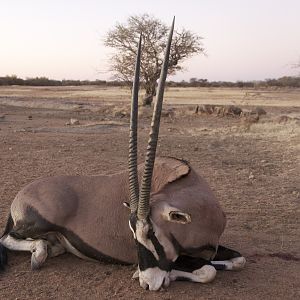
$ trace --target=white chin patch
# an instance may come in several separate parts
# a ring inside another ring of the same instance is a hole
[[[145,289],[149,288],[150,291],[155,291],[159,290],[162,286],[166,287],[169,285],[170,281],[169,276],[169,272],[165,271],[162,270],[157,267],[153,267],[155,268],[149,268],[143,271],[139,271],[139,278],[140,286]]]

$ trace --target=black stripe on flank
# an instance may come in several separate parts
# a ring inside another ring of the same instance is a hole
[[[117,259],[108,256],[104,254],[92,247],[86,243],[78,236],[72,231],[60,226],[51,223],[46,220],[32,207],[27,207],[23,222],[18,222],[18,224],[8,233],[15,238],[21,239],[32,238],[32,239],[41,238],[45,237],[47,233],[52,232],[58,232],[64,235],[66,239],[70,242],[72,246],[78,250],[79,252],[88,257],[102,262],[122,264],[125,265],[129,265],[129,263],[121,261]]]

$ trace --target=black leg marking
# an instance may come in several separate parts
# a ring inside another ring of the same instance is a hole
[[[216,262],[213,262],[212,264],[217,271],[222,271],[227,269],[227,266],[224,264]]]
[[[227,248],[223,246],[219,246],[217,253],[213,260],[211,261],[213,266],[218,270],[240,270],[245,267],[244,266],[246,262],[245,258],[238,252],[234,250]]]
[[[12,220],[11,214],[9,214],[5,229],[3,233],[0,238],[1,238],[5,235],[6,235],[10,232],[13,227],[14,223],[13,222],[13,218]]]
[[[178,257],[174,264],[173,269],[186,272],[192,272],[195,270],[199,269],[205,265],[211,265],[211,262],[201,258],[196,258],[182,255]]]
[[[216,261],[221,261],[228,260],[239,257],[242,257],[242,255],[238,252],[234,250],[230,249],[220,245],[218,248],[217,253],[213,260]]]
[[[183,281],[192,282],[192,280],[190,278],[186,277],[182,277],[184,276],[180,277],[176,277],[176,281]]]
[[[0,243],[0,271],[2,271],[5,269],[5,265],[7,265],[7,250],[5,246]],[[1,238],[9,233],[13,227],[13,220],[11,216],[11,214],[9,214],[5,229],[3,233],[0,238],[1,240]]]
[[[3,271],[5,268],[6,263],[7,265],[7,250],[0,242],[0,271]]]

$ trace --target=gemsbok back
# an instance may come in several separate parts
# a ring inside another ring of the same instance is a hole
[[[133,92],[130,123],[129,169],[112,175],[82,176],[61,176],[41,178],[26,186],[18,193],[12,203],[6,227],[0,241],[0,269],[7,263],[6,249],[31,252],[31,266],[33,270],[40,268],[47,259],[69,251],[82,259],[114,262],[126,264],[138,264],[138,269],[134,276],[139,278],[140,286],[150,290],[158,290],[162,287],[166,287],[176,279],[205,283],[213,280],[217,270],[238,270],[244,267],[245,258],[239,253],[218,244],[226,224],[226,217],[213,193],[207,184],[186,161],[170,157],[155,158],[166,77],[174,24],[173,20],[169,36],[157,91],[157,95],[152,119],[150,135],[144,164],[137,165],[137,131],[139,76],[140,70],[142,35],[139,40],[133,85]],[[130,212],[124,206],[130,207]]]

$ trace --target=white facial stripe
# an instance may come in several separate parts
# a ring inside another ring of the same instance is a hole
[[[152,242],[147,236],[149,229],[149,224],[144,220],[137,220],[136,225],[136,233],[135,231],[136,236],[136,240],[151,252],[158,261],[159,259],[159,257],[154,246]]]
[[[177,259],[178,255],[176,252],[175,248],[172,243],[165,235],[161,229],[151,220],[154,232],[155,232],[155,236],[157,237],[158,241],[163,248],[167,259],[173,261],[173,262]]]
[[[131,231],[132,231],[134,239],[136,239],[136,235],[131,225],[130,220],[129,222],[129,226]]]
[[[168,285],[170,281],[169,276],[169,272],[165,271],[162,270],[157,267],[153,267],[155,268],[149,268],[143,271],[139,271],[139,278],[140,286],[144,288],[145,290],[149,285],[149,290],[151,291],[155,291],[159,290],[162,286],[165,281],[166,286],[167,285]]]

